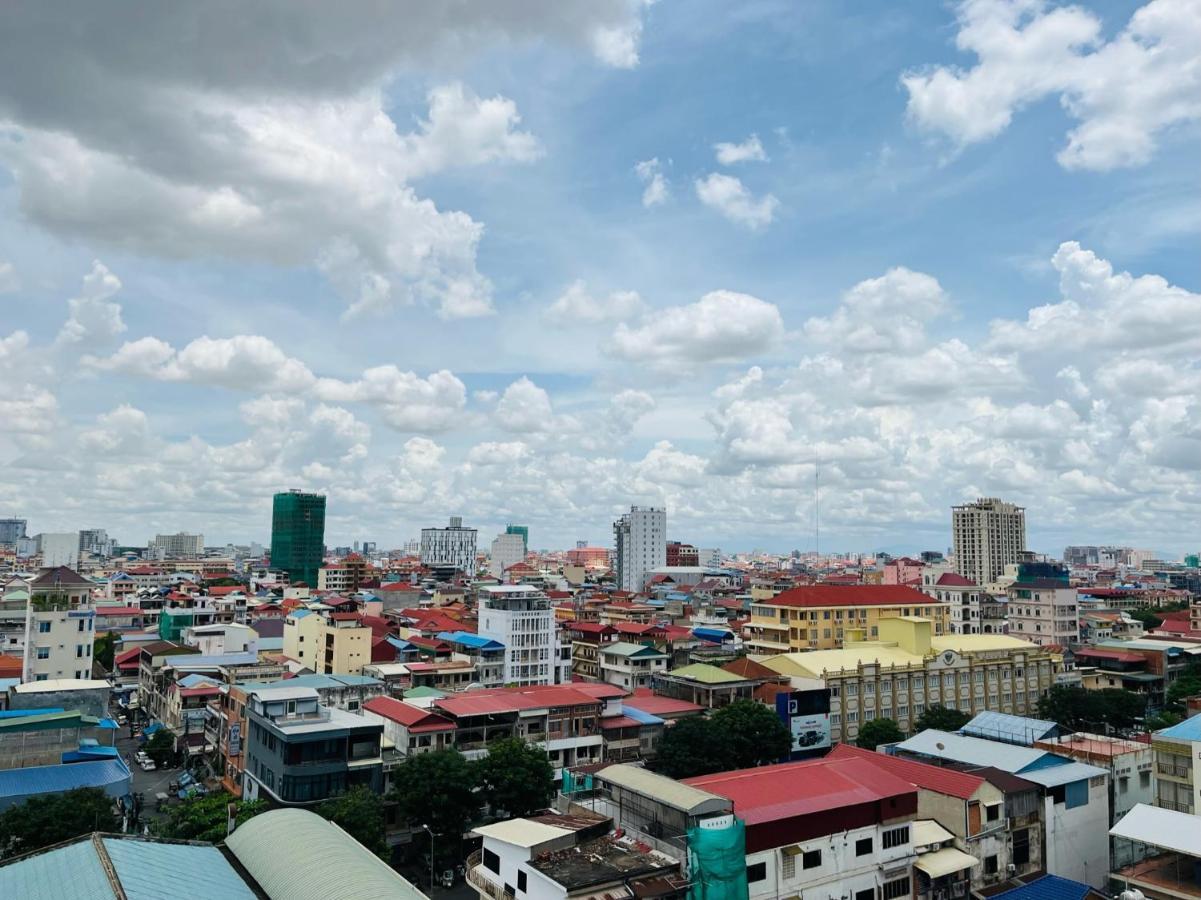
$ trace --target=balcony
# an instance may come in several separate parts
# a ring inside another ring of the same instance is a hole
[[[481,851],[477,850],[466,859],[466,881],[479,892],[481,896],[492,898],[492,900],[512,900],[514,895],[505,891],[502,885],[490,879],[481,865]]]
[[[1163,763],[1157,763],[1156,770],[1158,774],[1165,775],[1176,778],[1187,779],[1191,772],[1190,767],[1182,765],[1175,765]]]

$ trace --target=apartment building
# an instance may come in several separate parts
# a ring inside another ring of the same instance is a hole
[[[495,578],[503,579],[507,571],[513,566],[524,561],[526,556],[526,539],[524,535],[519,533],[505,532],[493,539],[490,549],[489,572]]]
[[[616,640],[599,647],[599,660],[600,680],[620,687],[630,692],[643,687],[650,687],[656,674],[666,672],[670,656],[652,646]]]
[[[831,741],[853,741],[863,723],[881,717],[893,718],[906,731],[929,705],[939,704],[975,714],[989,709],[1022,715],[1035,710],[1038,698],[1053,685],[1060,658],[1036,645],[1005,635],[933,635],[933,622],[915,616],[880,620],[878,641],[848,642],[843,649],[788,653],[761,657],[763,665],[788,677],[796,690],[827,688],[831,691]]]
[[[338,561],[324,564],[317,571],[317,590],[324,592],[351,593],[358,591],[362,584],[372,576],[373,568],[365,558],[358,554],[351,554]]]
[[[530,685],[563,683],[570,680],[571,648],[561,640],[550,599],[541,591],[529,585],[496,585],[481,587],[478,594],[478,635],[501,643],[505,649],[503,684]]]
[[[202,534],[193,534],[181,532],[173,534],[158,534],[148,542],[148,553],[151,558],[161,559],[174,558],[197,559],[204,556],[204,539]]]
[[[630,511],[614,522],[615,552],[614,560],[618,589],[637,593],[642,591],[648,574],[652,569],[666,565],[666,512],[665,508],[631,506]]]
[[[95,583],[64,566],[43,569],[27,583],[29,596],[23,647],[23,682],[63,679],[87,679],[91,677],[94,640],[95,616],[91,598]]]
[[[293,611],[285,618],[283,642],[284,655],[318,674],[361,674],[364,666],[372,662],[372,629],[362,622],[360,614],[353,612],[318,612],[302,608]]]
[[[995,498],[979,498],[976,502],[952,508],[953,548],[957,572],[980,585],[988,585],[1004,575],[1005,567],[1019,562],[1019,555],[1026,549],[1025,509]]]
[[[794,587],[752,603],[750,621],[744,628],[748,650],[753,653],[764,654],[837,649],[849,641],[876,640],[881,621],[900,616],[919,616],[930,620],[935,635],[951,634],[951,604],[937,600],[912,587],[901,585],[823,585]]]
[[[949,605],[950,632],[958,634],[1001,633],[994,630],[995,622],[986,620],[982,607],[983,593],[979,585],[970,579],[942,568],[936,568],[922,572],[920,590],[935,600]]]
[[[1196,715],[1168,728],[1152,733],[1152,745],[1155,767],[1155,807],[1195,815],[1201,814],[1201,715]]]
[[[460,572],[470,577],[475,577],[477,570],[477,529],[462,526],[462,517],[450,517],[448,526],[443,528],[425,528],[421,530],[420,547],[420,558],[423,565],[431,568]]]
[[[362,715],[368,720],[378,722],[383,728],[383,739],[400,755],[404,757],[451,748],[455,744],[456,726],[453,721],[427,709],[390,697],[376,697],[364,704]]]
[[[1009,635],[1041,645],[1071,646],[1079,642],[1079,615],[1077,590],[1068,583],[1066,569],[1056,577],[1048,577],[1042,570],[1050,568],[1042,564],[1031,565],[1019,565],[1017,580],[1006,589],[1009,613]]]

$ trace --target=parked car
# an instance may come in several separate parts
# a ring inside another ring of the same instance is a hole
[[[153,771],[157,768],[155,763],[151,760],[147,760],[139,763],[140,767],[143,771]]]

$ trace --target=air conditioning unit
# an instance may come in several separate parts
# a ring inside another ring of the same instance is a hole
[[[1017,866],[1013,863],[1009,863],[1006,868],[1008,874],[1015,874],[1017,870]]]

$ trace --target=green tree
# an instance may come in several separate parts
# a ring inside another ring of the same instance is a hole
[[[411,756],[392,773],[394,788],[391,798],[397,802],[399,817],[413,827],[429,826],[437,835],[459,837],[468,823],[479,811],[481,803],[475,792],[475,771],[459,751],[449,749]]]
[[[953,732],[958,730],[970,721],[971,716],[958,710],[939,704],[932,704],[914,721],[914,732],[919,732],[930,729]]]
[[[112,671],[114,665],[115,649],[117,635],[111,631],[96,637],[94,644],[93,657],[106,671]]]
[[[735,768],[733,753],[725,734],[719,732],[710,719],[697,716],[680,719],[666,729],[659,743],[654,763],[655,770],[669,777],[679,779],[728,770]]]
[[[1201,666],[1194,664],[1181,674],[1177,678],[1167,690],[1165,696],[1165,711],[1182,716],[1186,713],[1186,699],[1201,694]]]
[[[734,768],[747,768],[779,761],[788,757],[792,747],[792,737],[788,728],[771,708],[751,700],[739,700],[715,712],[711,718],[718,739],[727,743]]]
[[[145,745],[145,752],[155,763],[157,767],[162,768],[168,767],[174,760],[176,755],[175,748],[175,734],[167,728],[161,728],[152,735]]]
[[[390,855],[386,839],[384,802],[382,797],[366,787],[359,785],[345,793],[325,801],[318,805],[315,810],[317,814],[339,826],[365,847],[386,861]]]
[[[1132,730],[1141,720],[1145,711],[1146,701],[1144,697],[1124,690],[1112,689],[1096,691],[1068,685],[1055,685],[1037,702],[1038,715],[1072,731],[1101,732],[1111,731],[1120,733]]]
[[[0,814],[0,857],[12,856],[37,850],[43,847],[96,831],[113,832],[120,830],[120,819],[114,811],[113,800],[100,788],[80,788],[62,793],[41,795],[9,808]]]
[[[898,742],[904,740],[904,735],[896,722],[889,718],[877,718],[867,722],[860,728],[856,744],[861,748],[875,750],[879,745]]]
[[[554,774],[545,751],[531,745],[519,738],[505,738],[488,744],[488,755],[474,762],[475,780],[480,789],[480,796],[497,815],[504,811],[511,817],[525,816],[544,808],[554,796]]]
[[[218,842],[224,839],[227,833],[228,804],[235,799],[227,793],[220,791],[186,800],[168,809],[167,815],[153,827],[158,836],[173,839]],[[237,800],[235,822],[239,826],[254,816],[268,810],[268,804],[262,800]]]

